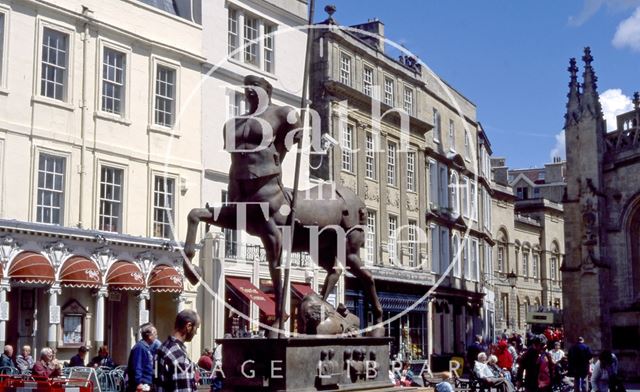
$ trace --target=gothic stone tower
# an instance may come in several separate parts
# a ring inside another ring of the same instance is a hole
[[[603,177],[602,172],[606,130],[596,85],[597,79],[591,64],[593,60],[589,48],[585,48],[583,59],[584,63],[583,82],[581,86],[577,80],[578,69],[574,57],[570,61],[570,79],[565,128],[567,166],[566,193],[564,202],[565,216],[565,259],[563,265],[564,325],[569,345],[573,345],[579,336],[583,336],[588,344],[597,351],[610,346],[609,309],[607,290],[609,283],[608,265],[603,232],[603,223],[605,218],[606,200],[603,193]]]

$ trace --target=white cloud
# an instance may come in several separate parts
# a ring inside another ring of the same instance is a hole
[[[625,10],[640,5],[640,0],[585,0],[583,8],[577,16],[569,16],[569,24],[575,26],[580,26],[589,20],[594,14],[598,12],[601,7],[605,6],[609,9],[615,11]]]
[[[631,98],[623,94],[621,89],[610,89],[600,94],[600,101],[605,119],[607,122],[607,131],[615,130],[617,126],[616,121],[616,116],[629,111],[633,109],[633,104]]]
[[[564,129],[555,135],[556,143],[550,153],[550,161],[553,161],[555,157],[560,157],[565,160],[566,156],[565,133]]]
[[[617,48],[623,48],[628,47],[633,50],[640,51],[640,8],[639,6],[630,17],[622,21],[618,26],[613,39],[612,44]]]

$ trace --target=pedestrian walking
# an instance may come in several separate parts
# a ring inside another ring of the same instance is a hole
[[[184,343],[191,341],[197,332],[200,324],[200,318],[196,311],[189,309],[185,309],[176,316],[173,332],[158,349],[156,354],[157,377],[154,381],[157,392],[197,392],[196,374],[197,366],[189,359]]]
[[[160,343],[157,339],[157,330],[153,324],[149,323],[145,323],[140,328],[141,339],[137,342],[131,350],[129,355],[127,367],[127,384],[126,391],[131,392],[149,390],[153,384],[153,372],[154,356],[158,346],[156,342]]]
[[[569,349],[568,356],[569,376],[574,377],[574,392],[587,392],[587,383],[586,383],[589,372],[590,361],[593,355],[588,345],[586,345],[583,337],[579,337],[576,344]]]

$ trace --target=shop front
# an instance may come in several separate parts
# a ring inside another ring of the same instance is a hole
[[[56,228],[46,225],[24,224],[18,229],[15,221],[0,221],[0,335],[0,345],[12,344],[18,353],[23,345],[29,345],[36,355],[41,348],[48,346],[55,349],[60,360],[68,360],[82,345],[90,347],[92,356],[102,344],[107,346],[116,363],[125,364],[130,348],[136,342],[138,326],[146,321],[155,321],[162,336],[170,333],[172,322],[166,321],[174,318],[183,297],[183,277],[175,253],[160,241],[114,234],[105,239],[104,234],[78,229]]]

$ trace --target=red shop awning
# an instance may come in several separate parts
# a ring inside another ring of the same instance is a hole
[[[297,283],[293,282],[292,284],[291,282],[292,292],[301,300],[307,295],[315,293],[311,287],[307,284],[301,283]]]
[[[131,262],[121,260],[114,263],[107,274],[106,283],[111,290],[142,290],[145,288],[145,284],[143,274],[140,270],[137,265]]]
[[[270,318],[275,317],[276,303],[263,292],[251,283],[249,279],[232,277],[227,277],[226,280],[227,284],[236,292],[246,300],[254,302],[265,315]]]
[[[61,285],[68,287],[98,288],[101,284],[101,275],[99,270],[95,263],[85,257],[79,256],[72,256],[64,262],[60,270],[60,279]]]
[[[151,272],[148,281],[148,286],[152,291],[161,292],[173,292],[178,293],[183,291],[183,279],[176,269],[167,265],[157,265]]]
[[[50,284],[54,282],[55,278],[55,273],[53,267],[45,256],[37,252],[25,251],[17,255],[13,261],[7,275],[12,281],[22,283]]]

